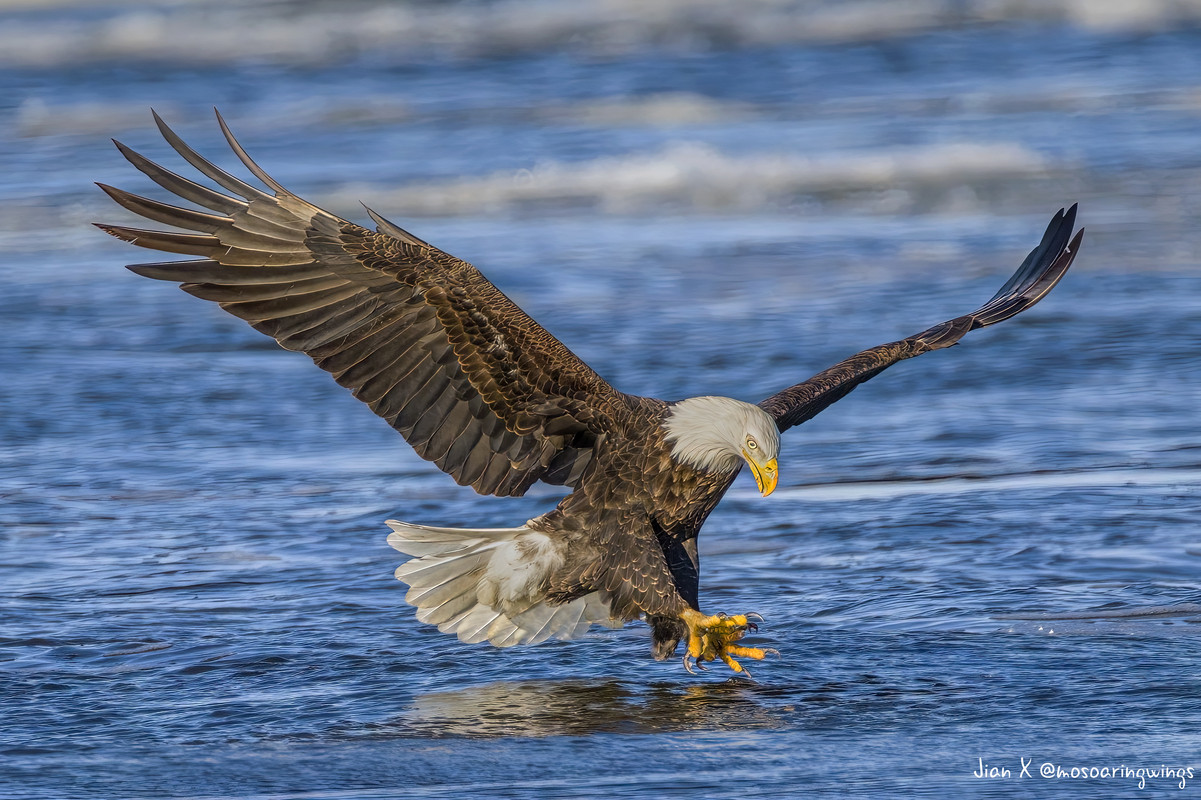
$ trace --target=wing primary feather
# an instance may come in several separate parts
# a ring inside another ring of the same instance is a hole
[[[981,328],[1004,320],[1037,303],[1056,286],[1066,273],[1081,246],[1084,229],[1081,229],[1049,268],[1019,294],[1011,298],[1000,298],[995,306],[991,302],[974,315]]]
[[[440,374],[434,364],[411,349],[401,358],[367,380],[356,384],[355,396],[369,405],[412,443],[411,431],[427,412],[427,406],[414,400],[428,383],[437,379]],[[343,375],[338,380],[343,385],[350,386]]]
[[[368,214],[376,224],[379,232],[393,237],[404,242],[415,245],[429,247],[430,245],[424,241],[378,214],[366,205],[361,203]]]
[[[256,267],[279,267],[302,266],[312,263],[311,259],[296,249],[257,249],[249,249],[220,242],[224,246],[207,255],[231,266]]]
[[[402,382],[410,387],[418,374],[423,374],[419,367],[424,367],[426,374],[432,374],[436,367],[430,363],[425,343],[437,333],[427,333],[402,329],[398,335],[381,342],[378,346],[351,361],[349,357],[333,365],[337,368],[329,370],[341,384],[357,386],[361,400],[370,403],[383,396],[388,390]],[[385,385],[375,387],[379,391],[372,391],[372,382],[378,379],[385,380]]]
[[[327,336],[337,336],[375,314],[374,297],[364,299],[356,296],[313,312],[295,314],[268,321],[262,327],[255,325],[257,329],[274,338],[287,349],[307,352],[316,343],[320,343]]]
[[[345,280],[336,276],[318,276],[303,280],[248,285],[240,284],[189,283],[184,286],[184,290],[195,296],[221,303],[235,303],[296,298],[312,293],[341,287],[346,284]]]
[[[376,347],[376,342],[389,340],[393,334],[404,329],[410,315],[408,307],[403,305],[387,304],[376,315],[345,331],[333,333],[320,342],[314,342],[306,352],[321,368],[332,373],[337,370],[325,367],[328,359],[338,359],[331,363],[347,366],[356,362],[361,356],[354,356],[355,352],[362,351],[362,355],[369,355]]]
[[[1015,273],[988,302],[990,303],[1014,292],[1023,290],[1027,282],[1038,277],[1045,262],[1048,254],[1057,254],[1063,251],[1073,229],[1077,212],[1077,205],[1073,204],[1068,210],[1060,209],[1050,222],[1039,245],[1031,251]]]
[[[420,345],[414,345],[399,353],[392,362],[379,365],[366,364],[369,371],[363,378],[348,371],[337,378],[344,385],[351,385],[348,379],[354,376],[353,385],[358,387],[355,391],[356,397],[370,406],[382,417],[400,422],[407,418],[399,416],[402,409],[426,380],[439,373],[436,367],[428,361],[428,355],[420,351]],[[411,412],[414,417],[425,413],[424,409],[416,408]]]
[[[174,173],[162,167],[114,139],[113,141],[123,156],[136,168],[164,189],[180,197],[212,210],[228,214],[247,207],[245,201],[229,197]]]
[[[148,278],[185,283],[209,283],[227,286],[246,286],[285,283],[323,277],[325,273],[312,264],[268,267],[223,265],[212,259],[135,264],[127,267],[130,271]]]
[[[186,255],[212,255],[214,250],[220,249],[221,243],[215,236],[209,235],[174,233],[94,223],[97,227],[115,237],[141,247]]]
[[[373,326],[369,324],[361,326],[350,334],[327,346],[313,348],[310,354],[321,368],[337,377],[366,360],[375,360],[383,356],[385,348],[398,359],[408,350],[414,338],[414,332],[404,325]]]
[[[229,227],[233,223],[229,218],[175,206],[138,196],[102,183],[95,184],[121,206],[150,220],[177,227],[209,233],[214,233],[224,227]]]
[[[152,110],[153,117],[160,132],[170,145],[189,163],[199,171],[225,188],[249,200],[259,199],[274,201],[273,196],[262,191],[229,174],[202,157],[182,140],[162,119],[157,113]]]
[[[372,318],[377,311],[374,303],[377,298],[369,298],[366,302],[356,297],[321,310],[321,314],[304,314],[278,320],[273,333],[269,333],[286,349],[308,353],[315,347],[322,345],[328,339],[346,335]]]
[[[277,319],[285,315],[315,311],[340,301],[354,297],[362,289],[340,280],[337,285],[295,295],[270,299],[222,302],[222,307],[245,320],[252,322]]]
[[[309,356],[320,366],[322,355],[314,356],[313,352],[327,348],[327,352],[336,352],[347,345],[337,343],[357,340],[362,330],[372,327],[377,312],[373,305],[374,297],[365,302],[359,297],[354,297],[350,302],[342,301],[334,310],[334,314],[328,317],[315,328],[309,328],[279,335],[279,343],[287,349],[302,351]]]
[[[293,195],[277,182],[252,160],[236,139],[219,111],[214,107],[215,115],[222,132],[231,148],[246,167],[265,184],[281,195]]]

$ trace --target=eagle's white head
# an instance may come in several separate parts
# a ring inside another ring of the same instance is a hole
[[[707,472],[735,472],[744,460],[749,466],[764,497],[774,491],[778,478],[779,431],[773,418],[757,406],[726,397],[704,396],[680,401],[672,406],[665,421],[666,439],[672,446],[671,456],[676,460]]]

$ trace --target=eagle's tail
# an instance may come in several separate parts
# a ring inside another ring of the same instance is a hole
[[[504,529],[461,529],[428,527],[390,520],[386,522],[393,531],[388,537],[389,545],[414,558],[396,569],[395,576],[410,586],[405,598],[408,603],[418,608],[417,619],[435,625],[444,633],[456,633],[459,639],[470,644],[487,640],[497,647],[537,643],[549,638],[569,639],[583,634],[594,623],[620,628],[621,622],[611,619],[608,606],[596,592],[554,606],[545,599],[545,587],[550,573],[562,564],[563,556],[552,538],[528,527]]]

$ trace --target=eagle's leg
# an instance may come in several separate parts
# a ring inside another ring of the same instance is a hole
[[[702,662],[720,659],[736,673],[750,674],[734,657],[761,660],[768,654],[778,652],[773,650],[740,646],[733,643],[744,637],[748,630],[757,630],[757,625],[747,617],[758,617],[758,615],[730,615],[720,614],[709,616],[689,608],[680,615],[688,630],[688,651],[683,661],[685,667],[690,673],[694,665],[703,669]]]

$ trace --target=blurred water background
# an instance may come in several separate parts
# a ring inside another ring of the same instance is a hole
[[[2,798],[767,797],[1195,796],[1201,781],[1201,535],[1201,368],[1201,2],[1023,0],[546,2],[6,2],[0,3],[0,784]],[[361,222],[360,200],[472,263],[620,389],[670,398],[717,392],[755,401],[848,355],[974,308],[1008,277],[1058,208],[1079,200],[1086,244],[1070,275],[1039,307],[958,347],[897,366],[786,438],[780,491],[763,501],[743,475],[701,535],[704,607],[766,615],[759,642],[785,655],[757,666],[757,684],[650,660],[645,626],[509,651],[463,644],[415,621],[391,572],[401,558],[384,543],[386,517],[453,526],[512,526],[552,506],[554,490],[498,501],[455,486],[320,371],[212,307],[120,267],[157,257],[103,237],[89,221],[131,222],[91,181],[164,196],[118,156],[110,135],[188,175],[150,124],[153,105],[199,150],[233,168],[210,111],[218,105],[255,159],[293,191]],[[976,778],[981,763],[1012,770],[1010,777]],[[1043,762],[1069,769],[1069,777],[1038,777]],[[1073,780],[1071,767],[1110,771]]]

